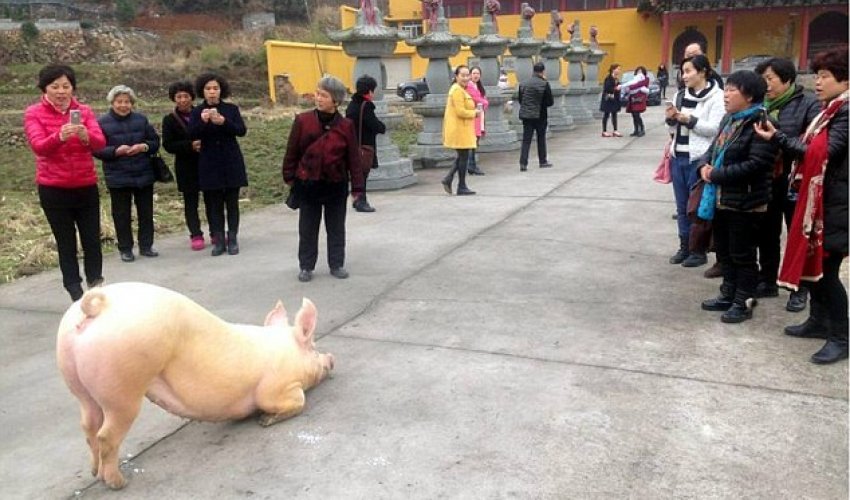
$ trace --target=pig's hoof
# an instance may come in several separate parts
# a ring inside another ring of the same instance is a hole
[[[118,476],[111,479],[104,479],[105,484],[112,490],[119,490],[125,487],[126,483],[126,479],[119,472]]]
[[[261,426],[266,427],[270,426],[278,422],[274,415],[268,414],[263,414],[259,417],[258,421]]]

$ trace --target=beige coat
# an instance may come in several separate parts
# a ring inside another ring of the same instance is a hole
[[[449,90],[447,102],[444,114],[443,133],[443,144],[446,148],[455,149],[476,149],[476,140],[474,124],[475,112],[475,104],[473,98],[462,88],[454,82]]]

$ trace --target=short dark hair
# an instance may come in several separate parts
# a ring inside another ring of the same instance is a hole
[[[375,90],[377,87],[377,83],[376,79],[368,75],[361,75],[357,80],[355,86],[356,94],[363,95]]]
[[[726,81],[726,87],[733,86],[737,88],[742,94],[752,99],[752,103],[759,103],[763,102],[766,91],[766,84],[763,78],[755,72],[750,70],[738,70],[731,74]]]
[[[178,81],[171,84],[168,89],[168,96],[171,101],[175,101],[176,94],[181,92],[185,92],[189,94],[192,99],[194,100],[196,96],[192,83],[188,81]]]
[[[533,66],[533,72],[538,73],[545,71],[545,64],[542,62],[536,62]]]
[[[214,80],[219,84],[221,90],[220,94],[220,98],[223,99],[230,97],[230,87],[228,81],[221,76],[215,73],[204,73],[196,78],[195,83],[195,91],[197,96],[203,98],[204,94],[204,88],[207,83]]]
[[[756,73],[763,76],[767,69],[770,68],[779,78],[782,83],[795,83],[797,73],[793,63],[788,59],[775,57],[758,64],[755,69]]]
[[[39,71],[37,87],[43,92],[45,92],[48,85],[63,76],[67,77],[73,89],[76,89],[76,78],[74,70],[70,66],[57,64],[52,64],[44,67]]]
[[[810,65],[812,72],[816,73],[821,70],[825,70],[830,71],[837,81],[842,82],[848,81],[848,48],[844,47],[819,53],[815,56]]]

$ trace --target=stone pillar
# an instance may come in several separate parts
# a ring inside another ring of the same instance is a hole
[[[584,103],[594,118],[601,119],[603,115],[599,108],[601,98],[602,86],[599,82],[598,76],[599,74],[599,63],[604,57],[606,52],[596,49],[590,49],[585,55],[585,64],[584,68],[585,72],[585,88],[586,94]]]
[[[554,104],[549,110],[548,115],[549,129],[555,132],[566,130],[571,130],[575,128],[574,119],[567,111],[566,102],[567,89],[562,84],[560,80],[561,76],[561,58],[566,53],[567,45],[557,40],[550,40],[543,45],[541,52],[546,68],[546,75],[553,93]]]
[[[444,147],[442,139],[443,117],[447,100],[447,95],[452,79],[448,58],[457,54],[461,47],[461,37],[451,34],[448,30],[448,23],[444,16],[443,5],[439,4],[435,23],[430,25],[431,31],[422,37],[405,42],[415,47],[419,56],[429,59],[426,75],[429,92],[422,101],[413,106],[413,111],[423,116],[423,130],[417,136],[417,143],[413,149],[413,159],[425,168],[451,166],[457,153]],[[482,66],[482,73],[486,74],[485,70]]]
[[[519,149],[520,143],[515,130],[511,128],[504,113],[504,104],[509,100],[507,96],[503,95],[497,84],[500,71],[498,57],[502,55],[511,40],[497,34],[494,22],[496,16],[488,13],[485,7],[479,27],[479,35],[465,43],[470,47],[473,54],[479,58],[482,74],[482,82],[485,87],[489,104],[485,117],[485,128],[486,132],[479,144],[478,150],[482,152],[507,151]]]
[[[378,8],[368,13],[361,11],[356,25],[348,30],[332,32],[328,34],[331,39],[341,43],[346,54],[356,59],[352,77],[355,83],[360,76],[368,75],[376,79],[378,83],[373,100],[376,107],[376,116],[386,125],[387,134],[377,134],[376,151],[379,168],[371,172],[367,184],[367,190],[398,189],[415,183],[416,179],[410,158],[401,158],[398,147],[390,140],[390,131],[400,123],[401,115],[388,113],[387,103],[383,99],[384,95],[383,90],[386,85],[385,73],[382,69],[381,57],[392,54],[395,50],[397,41],[403,37],[396,29],[384,26],[382,17]]]
[[[565,95],[565,107],[568,114],[572,116],[575,124],[583,124],[593,122],[593,117],[591,113],[585,106],[583,102],[586,93],[584,85],[582,81],[583,75],[582,61],[587,50],[583,46],[577,47],[571,44],[568,48],[564,57],[568,63],[568,83]]]

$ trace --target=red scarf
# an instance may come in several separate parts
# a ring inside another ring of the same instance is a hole
[[[830,120],[847,101],[849,95],[845,92],[831,102],[827,106],[811,123],[803,136],[803,140],[807,145],[806,152],[801,162],[795,162],[790,177],[791,186],[799,183],[798,198],[787,240],[783,261],[777,282],[781,286],[797,291],[800,281],[818,282],[823,274],[823,260],[825,256],[823,248],[823,182],[828,159],[828,136]]]

